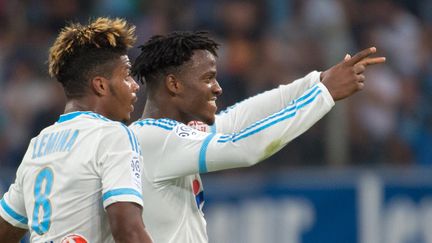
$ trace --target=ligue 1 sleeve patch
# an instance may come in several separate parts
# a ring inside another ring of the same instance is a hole
[[[175,133],[178,137],[190,139],[195,140],[200,140],[204,139],[207,135],[206,133],[202,132],[188,126],[181,124],[182,125],[178,125],[175,129]]]
[[[131,165],[130,163],[131,168],[130,173],[131,171],[131,176],[133,185],[140,190],[142,189],[141,186],[142,182],[141,181],[141,172],[142,170],[140,160],[138,157],[133,157],[132,161],[131,159]]]

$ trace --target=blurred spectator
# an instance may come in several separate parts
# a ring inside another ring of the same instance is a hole
[[[432,103],[432,16],[432,1],[384,0],[240,0],[228,1],[196,0],[192,1],[86,0],[48,0],[10,1],[0,0],[0,101],[0,166],[17,166],[31,137],[48,124],[54,122],[62,110],[64,99],[57,82],[48,78],[46,70],[47,49],[56,33],[70,20],[85,21],[89,18],[101,15],[127,18],[137,25],[138,44],[142,43],[151,36],[175,30],[208,30],[222,44],[219,53],[218,79],[225,91],[219,100],[222,109],[244,98],[274,87],[281,83],[289,83],[313,70],[322,70],[342,59],[344,55],[371,46],[377,46],[379,53],[387,56],[387,65],[370,70],[365,90],[343,104],[338,105],[335,110],[303,136],[295,140],[268,163],[263,163],[254,168],[272,170],[287,166],[316,165],[332,165],[330,153],[342,155],[344,165],[432,165],[432,112],[428,105]],[[138,119],[143,107],[136,107],[133,117]],[[140,97],[144,97],[145,91],[141,88]],[[136,53],[136,49],[131,52],[132,60]]]

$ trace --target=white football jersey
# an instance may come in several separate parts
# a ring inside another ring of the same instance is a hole
[[[143,216],[146,227],[155,241],[159,243],[178,242],[199,243],[208,242],[206,227],[206,222],[203,216],[202,209],[204,202],[204,191],[199,174],[208,172],[241,167],[250,166],[274,154],[290,141],[308,129],[326,114],[335,103],[324,85],[319,82],[319,72],[313,72],[307,76],[292,83],[258,95],[241,102],[217,116],[215,125],[210,127],[194,121],[195,129],[179,122],[168,119],[146,119],[135,122],[130,126],[138,138],[145,156],[143,160],[144,171],[143,176],[144,211]]]
[[[119,122],[115,122],[93,112],[72,112],[61,116],[56,123],[44,129],[39,135],[32,139],[23,160],[18,169],[15,182],[10,187],[0,203],[0,216],[14,226],[30,230],[30,242],[114,242],[105,210],[108,206],[116,202],[133,202],[142,206],[141,176],[142,164],[141,150],[133,133],[124,125]]]

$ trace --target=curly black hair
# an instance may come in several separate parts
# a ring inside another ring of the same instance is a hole
[[[160,35],[154,36],[143,45],[139,46],[141,53],[136,59],[131,70],[133,75],[137,77],[142,83],[144,78],[147,83],[152,82],[161,74],[165,75],[173,69],[178,67],[190,60],[195,50],[206,50],[216,56],[219,45],[215,41],[208,37],[208,32],[200,31],[193,32],[187,31],[175,31],[164,36]]]

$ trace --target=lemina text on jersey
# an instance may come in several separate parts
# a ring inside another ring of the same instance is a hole
[[[68,130],[59,131],[59,132],[48,133],[42,134],[35,138],[33,150],[32,159],[48,155],[49,154],[57,152],[66,152],[70,151],[74,144],[79,134],[79,130],[77,129],[72,132],[69,128]]]

